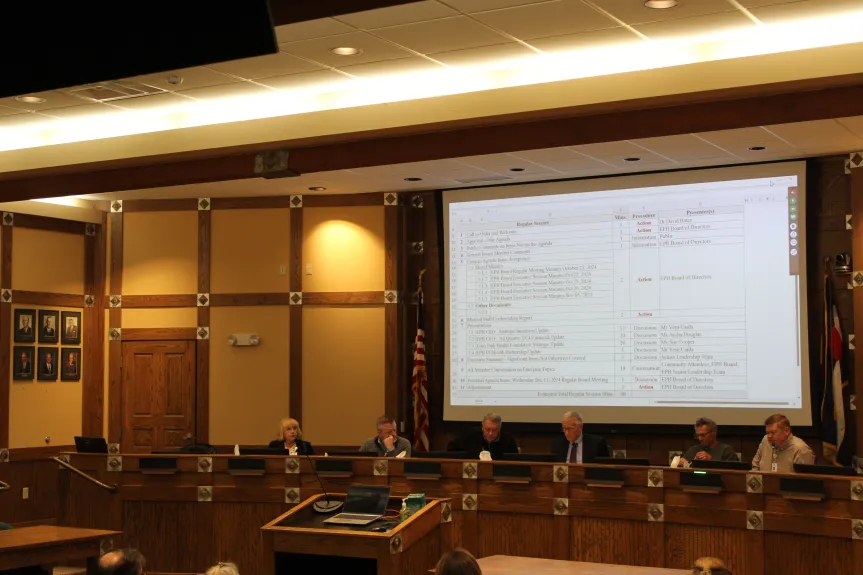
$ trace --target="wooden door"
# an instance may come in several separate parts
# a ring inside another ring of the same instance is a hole
[[[174,449],[188,445],[195,431],[195,341],[160,341],[156,342],[124,342],[122,363],[123,383],[122,397],[123,423],[120,449],[125,453],[146,453],[156,450]]]

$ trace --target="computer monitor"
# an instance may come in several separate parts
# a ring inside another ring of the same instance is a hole
[[[462,451],[432,451],[428,452],[414,452],[411,456],[412,458],[433,459],[473,459],[468,452]]]
[[[553,454],[529,453],[504,453],[499,461],[526,462],[541,462],[552,463],[556,461],[556,456]]]
[[[383,516],[386,511],[390,496],[391,488],[389,485],[382,486],[374,485],[353,485],[349,487],[344,504],[344,513],[351,513],[377,515]]]
[[[108,454],[108,448],[106,440],[102,437],[91,437],[75,436],[74,440],[77,452],[80,453],[85,453]]]
[[[277,456],[282,455],[288,455],[289,451],[282,447],[276,447],[276,448],[260,446],[240,446],[239,450],[241,455]]]
[[[598,457],[594,459],[593,463],[597,464],[606,465],[636,466],[651,466],[649,459],[645,458],[625,458],[603,457]]]
[[[730,461],[706,460],[697,460],[697,459],[690,462],[690,468],[713,469],[735,470],[748,471],[752,469],[751,462]]]
[[[857,476],[857,472],[854,468],[848,467],[824,465],[794,464],[794,469],[796,473],[837,476]]]
[[[326,453],[330,457],[380,457],[377,452],[346,451],[331,451]]]

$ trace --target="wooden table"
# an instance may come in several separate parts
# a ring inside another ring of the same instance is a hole
[[[618,565],[555,560],[498,555],[478,559],[483,575],[689,575],[691,571],[683,570],[646,567],[624,566]]]
[[[94,573],[103,543],[121,535],[121,532],[115,531],[52,526],[34,526],[0,532],[0,571],[38,565],[56,564],[69,561],[86,560],[88,573]]]

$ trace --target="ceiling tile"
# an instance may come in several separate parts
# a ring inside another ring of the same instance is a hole
[[[82,106],[77,106],[47,110],[42,113],[43,115],[61,119],[78,120],[98,116],[109,115],[123,113],[123,109],[116,107],[99,103],[93,104],[86,104]]]
[[[421,57],[408,58],[363,64],[338,68],[343,72],[362,78],[374,78],[404,74],[412,74],[447,69],[443,66]]]
[[[482,66],[494,64],[504,65],[508,62],[521,60],[540,56],[536,52],[517,42],[504,43],[491,46],[431,54],[428,56],[449,66]]]
[[[9,115],[13,115],[22,113],[22,110],[0,106],[0,117]]]
[[[60,91],[46,91],[27,95],[45,99],[45,102],[38,104],[30,104],[19,101],[12,97],[0,99],[0,106],[19,110],[34,111],[40,111],[86,104],[91,102],[66,94]]]
[[[602,156],[602,161],[613,165],[618,168],[637,171],[649,165],[651,166],[662,165],[669,167],[676,167],[678,163],[668,158],[660,155],[640,148],[640,151],[630,154],[626,154],[615,156]],[[640,158],[635,161],[627,161],[626,158]]]
[[[647,8],[642,0],[592,0],[594,4],[626,23],[631,25],[713,14],[735,10],[732,4],[725,0],[692,0],[682,2],[672,9],[655,9]]]
[[[271,94],[275,92],[264,86],[248,82],[235,83],[219,86],[214,86],[179,92],[179,94],[193,98],[203,100],[252,96]]]
[[[863,137],[863,116],[854,116],[856,117],[841,118],[836,121],[858,136]]]
[[[618,141],[616,142],[611,142],[573,146],[569,146],[570,150],[595,158],[618,157],[637,156],[646,150],[628,141]]]
[[[513,177],[524,175],[533,175],[555,173],[551,168],[522,159],[510,154],[492,154],[459,158],[458,157],[457,161],[466,165],[481,169],[498,174]],[[515,172],[511,171],[513,168],[522,170]]]
[[[641,37],[625,27],[619,27],[581,33],[529,40],[530,45],[545,52],[554,53],[588,49],[597,49],[634,43],[645,42]]]
[[[361,29],[374,29],[417,22],[458,15],[456,11],[434,0],[427,0],[350,14],[335,17],[340,21]]]
[[[446,0],[447,4],[464,13],[471,13],[519,6],[540,3],[550,1],[548,0]]]
[[[766,24],[776,24],[814,18],[835,17],[840,16],[854,12],[859,13],[863,12],[863,3],[859,0],[806,0],[797,2],[771,5],[761,8],[756,8],[749,10],[753,15]]]
[[[174,91],[180,89],[191,89],[236,82],[240,80],[204,67],[195,67],[155,74],[145,75],[132,78],[130,80],[165,90]],[[178,85],[171,84],[166,80],[170,76],[178,76],[182,78],[182,83]]]
[[[495,32],[465,16],[456,17],[392,27],[376,30],[376,34],[386,39],[424,54],[444,52],[511,42],[510,39]]]
[[[691,134],[633,140],[632,143],[669,158],[679,161],[721,158],[731,160],[736,158],[724,150],[692,135]]]
[[[276,36],[279,43],[292,42],[349,33],[355,30],[352,27],[331,18],[326,18],[275,27]]]
[[[196,101],[173,93],[163,93],[149,96],[144,96],[122,100],[113,101],[110,105],[129,110],[142,111],[186,107],[194,105]]]
[[[766,130],[789,142],[802,151],[812,153],[830,153],[840,151],[845,151],[849,152],[858,150],[863,144],[863,140],[835,120],[823,120],[779,125],[765,126]]]
[[[312,71],[322,69],[323,67],[283,52],[279,53],[209,65],[210,68],[219,72],[253,80],[257,79]]]
[[[279,45],[282,51],[318,62],[327,66],[338,67],[411,57],[414,54],[364,32],[353,32],[353,33],[324,38],[284,44]],[[360,49],[362,53],[352,56],[340,56],[330,53],[332,49],[338,47],[352,47]]]
[[[24,112],[19,114],[11,115],[0,117],[0,130],[10,128],[19,128],[40,125],[47,125],[57,121],[52,118],[33,113]]]
[[[554,161],[565,161],[590,160],[566,147],[559,147],[557,148],[552,148],[532,150],[528,150],[509,153],[510,156],[532,162],[543,164]]]
[[[792,154],[797,151],[793,146],[771,133],[759,127],[749,128],[702,133],[695,134],[699,137],[748,161],[757,161],[756,158],[787,154]],[[753,151],[747,149],[753,146],[765,146],[767,150]]]
[[[319,71],[275,77],[260,80],[259,83],[281,90],[301,90],[313,92],[325,92],[343,89],[349,84],[356,81],[349,77],[328,69]]]
[[[737,11],[717,14],[657,22],[636,26],[635,29],[652,39],[659,40],[685,38],[721,34],[729,31],[755,27],[754,23],[741,12]]]
[[[764,6],[803,1],[801,0],[738,0],[739,3],[745,8],[761,7]]]
[[[523,40],[583,32],[619,26],[616,22],[578,0],[557,0],[550,2],[473,14],[475,18],[496,29]]]

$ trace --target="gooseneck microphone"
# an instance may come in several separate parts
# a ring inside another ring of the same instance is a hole
[[[320,486],[325,497],[325,501],[316,501],[313,505],[314,512],[323,513],[332,513],[337,511],[342,508],[344,502],[338,501],[331,501],[328,493],[317,471],[316,466],[308,454],[306,449],[304,454],[312,467],[313,472]]]

